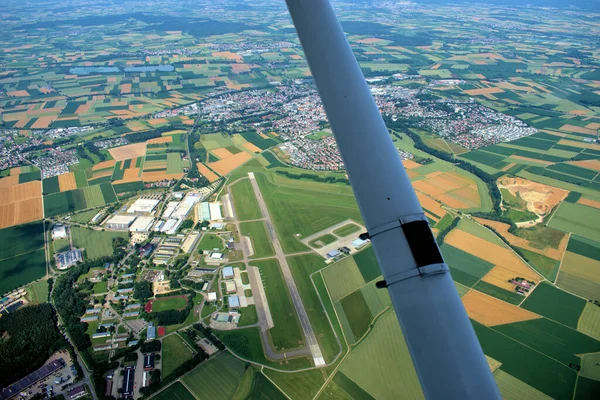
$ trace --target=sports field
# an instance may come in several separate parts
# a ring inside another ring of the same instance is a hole
[[[274,255],[274,251],[267,234],[265,223],[262,221],[255,221],[251,222],[240,223],[240,234],[244,236],[248,236],[251,240],[254,252],[252,258],[262,258],[272,256]]]
[[[375,398],[393,398],[400,393],[407,398],[416,399],[424,397],[410,355],[394,312],[389,310],[377,320],[373,329],[368,335],[344,360],[340,369],[344,374]]]
[[[88,259],[93,259],[112,255],[114,250],[112,244],[114,238],[121,237],[127,240],[129,236],[127,232],[100,231],[74,226],[71,230],[73,245],[78,248],[84,248]]]
[[[161,376],[166,377],[170,375],[174,370],[184,362],[192,357],[192,352],[184,345],[183,340],[178,334],[173,334],[165,337],[162,341],[162,367]]]
[[[201,364],[185,377],[183,381],[196,397],[201,400],[227,400],[231,399],[242,380],[245,370],[245,364],[227,352],[222,352],[215,357]]]

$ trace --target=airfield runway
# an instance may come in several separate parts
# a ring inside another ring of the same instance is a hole
[[[267,230],[277,258],[281,267],[282,272],[290,293],[298,316],[309,348],[315,364],[318,368],[326,365],[321,351],[316,338],[292,275],[271,219],[270,215],[254,175],[251,171],[248,175],[260,208],[266,224]]]

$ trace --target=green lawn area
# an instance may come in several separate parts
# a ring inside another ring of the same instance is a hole
[[[223,242],[217,234],[204,233],[202,237],[198,246],[199,250],[207,250],[211,251],[214,249],[218,249],[220,250],[224,248]]]
[[[185,308],[187,302],[185,298],[177,297],[173,298],[163,298],[157,299],[152,302],[152,312],[158,312],[168,310],[176,310],[180,309]]]
[[[108,291],[107,282],[103,281],[102,281],[95,284],[94,285],[93,289],[94,293],[98,294],[101,293],[105,293]]]
[[[241,317],[239,321],[238,326],[244,326],[253,325],[257,323],[258,322],[258,318],[255,305],[250,305],[240,310],[241,314]]]
[[[192,353],[184,344],[182,339],[176,334],[166,336],[162,341],[162,377],[166,377],[184,362],[192,357]]]
[[[235,357],[227,352],[222,352],[213,358],[201,364],[184,377],[183,381],[190,389],[197,398],[201,400],[230,400],[242,381],[245,371],[245,363]]]
[[[332,234],[325,234],[309,242],[310,247],[319,248],[334,242],[339,239],[338,238]]]
[[[32,299],[32,302],[36,303],[40,303],[47,302],[49,289],[47,279],[43,279],[33,283],[27,287]]]
[[[54,239],[52,243],[54,250],[55,253],[58,253],[71,250],[70,249],[70,243],[69,239]]]
[[[265,369],[264,371],[265,375],[271,379],[286,395],[295,400],[312,400],[325,381],[324,375],[321,370],[313,370],[294,373],[293,374]]]
[[[252,222],[248,222],[240,223],[240,231],[241,235],[250,237],[254,252],[253,256],[250,258],[262,258],[272,256],[274,255],[274,251],[268,236],[265,224],[263,221],[256,221]]]
[[[129,236],[127,232],[100,231],[78,227],[72,227],[71,230],[73,242],[73,245],[78,248],[85,248],[88,260],[113,255],[113,250],[112,243],[114,238],[121,237],[127,240]]]
[[[239,221],[252,220],[262,218],[261,212],[249,179],[244,179],[231,186],[231,188],[236,215]]]
[[[348,224],[334,230],[333,233],[338,236],[341,237],[345,237],[351,235],[352,233],[359,232],[361,228],[357,225],[355,224]]]
[[[252,262],[252,265],[257,266],[260,270],[261,278],[263,282],[270,311],[273,319],[274,325],[269,331],[272,341],[277,351],[281,351],[285,349],[293,349],[301,346],[304,342],[302,330],[300,326],[299,321],[278,262],[274,259]]]

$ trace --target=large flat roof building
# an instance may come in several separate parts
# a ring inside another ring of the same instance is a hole
[[[64,270],[77,263],[78,262],[83,260],[83,255],[81,250],[77,249],[75,250],[69,251],[56,254],[55,257],[57,268],[60,270]]]
[[[152,217],[138,217],[128,229],[132,232],[146,232],[150,231],[151,227],[152,227],[154,222],[154,218]]]
[[[239,298],[236,294],[235,296],[230,296],[226,299],[228,299],[228,307],[231,309],[236,309],[240,307],[240,303]]]
[[[115,215],[108,220],[105,225],[106,229],[117,230],[128,230],[131,225],[135,220],[137,216],[127,215]]]
[[[235,276],[234,275],[233,267],[229,266],[225,266],[222,271],[222,275],[223,279],[231,279]]]
[[[63,225],[57,225],[53,228],[52,233],[52,239],[59,239],[66,238],[67,236],[66,227]]]
[[[143,213],[152,213],[157,206],[161,201],[157,199],[147,199],[141,198],[137,200],[128,208],[127,213],[134,214]]]
[[[209,203],[210,213],[210,220],[212,221],[221,220],[223,219],[221,211],[220,204],[218,203]]]

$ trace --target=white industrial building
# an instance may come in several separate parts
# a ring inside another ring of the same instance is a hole
[[[221,211],[220,203],[216,202],[212,203],[204,202],[200,204],[200,219],[206,221],[218,221],[223,220],[223,217]]]
[[[154,222],[154,218],[152,217],[138,217],[135,221],[128,229],[132,232],[148,232],[151,228],[152,227]]]
[[[160,202],[160,200],[156,199],[147,199],[141,198],[137,200],[128,208],[127,213],[133,213],[137,214],[152,213]]]
[[[62,225],[57,225],[53,228],[52,233],[52,238],[53,240],[67,238],[66,226]]]
[[[137,216],[125,215],[115,215],[108,220],[105,225],[106,229],[117,230],[128,230],[132,223],[136,220]]]
[[[166,208],[162,215],[162,219],[166,220],[170,218],[175,210],[179,204],[179,202],[173,201],[172,201],[168,203]]]
[[[191,210],[192,210],[196,203],[200,202],[201,196],[199,193],[189,193],[179,204],[173,213],[170,217],[175,218],[185,219]]]

